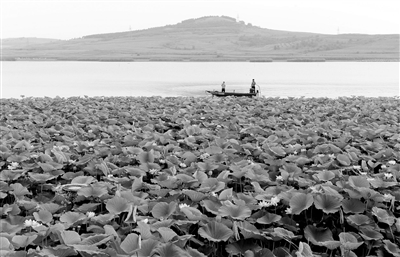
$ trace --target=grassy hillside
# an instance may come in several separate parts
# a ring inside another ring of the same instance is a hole
[[[12,48],[20,48],[29,47],[33,45],[44,44],[49,43],[53,43],[62,40],[57,39],[41,38],[24,37],[20,38],[11,38],[3,39],[1,40],[2,46],[3,49]]]
[[[239,22],[232,18],[223,16],[221,17],[211,16],[187,20],[177,24],[137,31],[92,35],[77,39],[39,44],[17,44],[13,47],[7,47],[3,49],[3,60],[13,60],[39,58],[66,60],[124,61],[242,61],[317,60],[336,60],[399,61],[399,35],[369,35],[353,34],[331,35],[271,30]]]

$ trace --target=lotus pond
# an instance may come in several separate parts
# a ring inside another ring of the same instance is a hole
[[[399,98],[370,98],[358,97],[331,99],[327,98],[215,98],[107,97],[29,98],[1,100],[0,133],[0,256],[121,256],[159,256],[164,257],[195,256],[275,256],[279,257],[340,256],[400,256],[400,103]]]

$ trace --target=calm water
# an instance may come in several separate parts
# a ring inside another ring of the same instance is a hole
[[[354,63],[350,62],[300,63],[275,62],[269,63],[227,62],[215,63],[201,62],[105,62],[2,62],[2,77],[1,98],[18,98],[22,95],[40,97],[47,96],[52,97],[59,96],[63,97],[78,96],[151,96],[155,95],[164,96],[206,96],[205,90],[220,90],[220,84],[225,80],[227,87],[227,91],[247,92],[253,77],[261,88],[262,95],[276,97],[334,97],[345,96],[366,96],[370,97],[387,96],[399,96],[399,63],[391,62]]]

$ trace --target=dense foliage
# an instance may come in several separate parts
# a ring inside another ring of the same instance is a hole
[[[398,98],[365,98],[359,97],[332,99],[326,98],[300,99],[260,98],[134,98],[130,97],[100,98],[77,98],[46,98],[2,99],[0,123],[0,247],[0,256],[224,256],[366,256],[400,256],[400,127],[399,123],[400,107]]]

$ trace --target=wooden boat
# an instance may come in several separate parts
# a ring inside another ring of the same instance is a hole
[[[221,97],[231,96],[240,97],[250,97],[257,96],[257,93],[248,93],[230,92],[224,92],[218,91],[214,90],[216,91],[207,91],[205,92],[209,93],[214,96]]]
[[[257,88],[253,88],[255,92],[244,93],[238,92],[224,92],[215,90],[211,91],[206,90],[206,93],[208,93],[212,95],[212,96],[223,97],[229,96],[242,97],[246,97],[261,96],[261,89],[259,85],[256,85]]]

